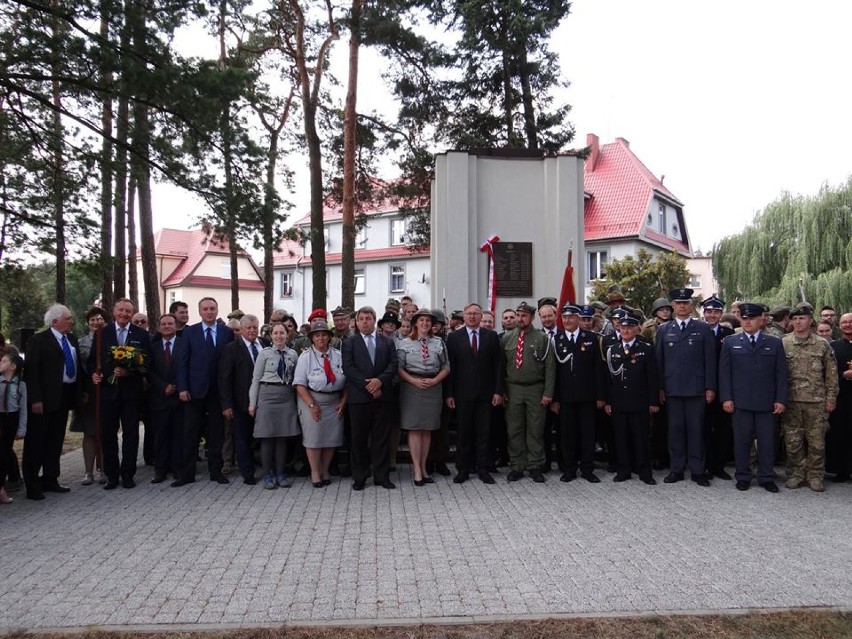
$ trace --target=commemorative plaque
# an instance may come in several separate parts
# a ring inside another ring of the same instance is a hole
[[[496,296],[501,297],[528,297],[533,295],[533,265],[532,256],[533,244],[529,242],[498,242],[493,245],[493,254],[496,285]]]

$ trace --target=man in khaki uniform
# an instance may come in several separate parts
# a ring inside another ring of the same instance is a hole
[[[824,491],[825,458],[825,433],[827,429],[827,414],[835,410],[839,389],[837,366],[833,352],[827,341],[810,332],[813,310],[809,304],[798,304],[790,313],[793,325],[793,332],[782,339],[787,362],[789,381],[789,403],[781,421],[787,453],[787,488],[794,489],[807,484],[812,491],[820,492]]]
[[[523,301],[516,309],[517,327],[505,333],[502,339],[502,346],[506,370],[506,392],[507,396],[506,417],[508,436],[508,448],[511,470],[507,478],[510,482],[522,479],[525,470],[529,470],[531,479],[539,484],[545,481],[542,468],[545,462],[544,437],[544,413],[542,409],[551,403],[554,391],[556,366],[553,348],[546,334],[531,325],[537,309]]]

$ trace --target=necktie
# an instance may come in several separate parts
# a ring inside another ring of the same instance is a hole
[[[332,384],[336,381],[336,377],[331,367],[330,358],[326,352],[323,356],[323,362],[324,370],[327,380],[328,384]]]
[[[681,321],[680,325],[681,331],[682,332],[684,331],[686,327],[686,323],[685,321]]]
[[[477,331],[473,330],[471,334],[471,346],[474,357],[478,355],[478,346]]]
[[[64,355],[66,376],[70,379],[75,378],[76,373],[76,369],[73,356],[66,336],[63,335],[61,342]]]
[[[624,344],[624,353],[629,356],[630,351],[630,347],[629,344]]]
[[[756,339],[754,335],[751,335],[750,338],[752,350],[755,347],[756,343]]]
[[[429,353],[428,342],[426,338],[424,338],[420,340],[421,342],[421,357],[423,362],[427,362],[429,358]]]
[[[369,356],[372,364],[375,364],[375,344],[373,340],[373,334],[369,334],[364,336],[365,341]]]
[[[251,355],[253,362],[256,361],[258,353],[258,348],[257,350],[256,342],[252,342],[250,346],[251,354]]]
[[[125,345],[126,341],[126,337],[127,329],[126,327],[119,327],[117,337],[119,345]]]
[[[549,339],[552,341],[554,337],[554,332],[551,328],[548,332]]]
[[[278,376],[279,376],[283,382],[284,380],[285,365],[284,360],[284,351],[282,350],[277,351],[279,355],[279,359],[277,371]]]
[[[215,345],[213,337],[212,328],[210,327],[206,327],[206,343],[209,349],[215,349]]]
[[[167,340],[164,345],[164,360],[167,367],[171,365],[172,356],[171,349],[171,342]]]
[[[575,345],[575,340],[573,332],[569,337],[569,341],[572,347],[573,346]]]
[[[516,351],[515,364],[516,368],[519,369],[522,367],[523,361],[524,339],[525,334],[523,330],[519,334]]]

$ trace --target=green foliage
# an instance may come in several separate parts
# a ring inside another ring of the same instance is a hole
[[[620,260],[614,259],[606,264],[606,280],[593,280],[589,301],[605,300],[608,288],[615,284],[619,285],[627,300],[627,306],[649,312],[654,300],[660,297],[666,297],[671,289],[686,286],[690,276],[685,259],[676,252],[662,252],[652,255],[647,249],[639,249],[636,256],[627,256]]]
[[[44,314],[50,303],[49,298],[44,292],[37,273],[33,270],[7,263],[0,271],[0,326],[5,337],[14,344],[20,345],[20,329],[40,329],[43,325]]]
[[[816,305],[831,305],[839,310],[852,308],[852,196],[852,178],[836,189],[824,186],[816,196],[807,197],[785,194],[756,215],[752,223],[740,234],[723,239],[713,250],[714,273],[726,298],[758,300],[767,304],[794,304],[804,300]]]

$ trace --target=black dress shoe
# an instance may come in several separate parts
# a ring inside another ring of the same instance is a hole
[[[736,489],[740,491],[745,491],[749,490],[750,486],[750,482],[745,480],[738,480],[735,485]]]
[[[435,463],[435,471],[439,474],[443,476],[450,476],[451,472],[445,463],[441,462]]]
[[[692,478],[692,481],[698,485],[704,487],[710,487],[710,482],[704,474]]]
[[[387,479],[380,484],[381,487],[389,490],[391,489],[395,489],[396,485],[391,481]]]
[[[469,473],[466,471],[461,471],[454,477],[453,482],[457,484],[462,484],[469,479]]]
[[[545,478],[541,470],[531,470],[530,475],[531,479],[536,483],[545,483]]]
[[[191,483],[193,483],[196,481],[194,479],[190,480],[182,479],[177,479],[170,484],[171,487],[176,488],[184,486]]]
[[[222,485],[229,484],[229,480],[222,474],[216,475],[210,475],[210,482],[215,482]]]
[[[57,483],[44,486],[42,486],[42,492],[62,493],[66,493],[70,492],[70,488]]]
[[[416,487],[421,487],[425,486],[425,482],[421,478],[420,480],[414,479],[413,482]]]
[[[104,490],[113,490],[117,488],[119,484],[118,480],[108,480],[106,484],[103,486]]]
[[[773,493],[778,493],[780,488],[776,485],[774,481],[769,481],[760,485],[768,492]]]
[[[328,479],[321,479],[323,486],[328,486],[332,483],[330,479],[326,478]]]
[[[723,480],[730,481],[733,477],[723,469],[717,469],[710,472],[709,475]]]
[[[312,482],[313,487],[316,488],[322,488],[324,485],[323,481],[321,480],[319,481]]]
[[[243,483],[247,485],[255,485],[257,484],[257,480],[253,476],[243,477]]]
[[[122,487],[126,489],[130,489],[135,488],[136,484],[133,478],[127,478],[129,479],[124,479],[121,481]]]
[[[600,479],[592,472],[588,473],[584,473],[580,476],[590,483],[600,483]]]
[[[354,481],[352,485],[352,490],[359,491],[363,491],[365,487],[365,481]]]
[[[640,477],[640,480],[644,483],[648,485],[656,485],[657,483],[653,476],[643,476],[645,477]]]
[[[568,483],[572,481],[576,478],[576,473],[572,473],[566,472],[561,475],[560,480],[562,482]]]
[[[652,463],[652,469],[655,470],[661,470],[666,469],[667,465],[664,461],[658,460],[654,460]]]
[[[614,482],[618,483],[626,481],[630,479],[631,477],[629,474],[617,473],[613,479]]]
[[[518,481],[523,478],[525,472],[516,470],[511,470],[507,476],[507,481],[512,482]]]
[[[151,480],[151,484],[157,484],[162,483],[165,481],[166,477],[162,475],[155,475],[153,479]]]
[[[424,484],[434,484],[435,482],[434,478],[431,476],[427,476],[423,477]]]
[[[669,484],[678,482],[684,480],[684,473],[679,473],[671,472],[664,478],[663,482]]]
[[[477,474],[481,481],[486,484],[494,484],[496,483],[493,477],[487,472],[481,472]]]
[[[27,492],[26,497],[27,499],[37,501],[43,500],[45,499],[45,495],[41,492]]]

